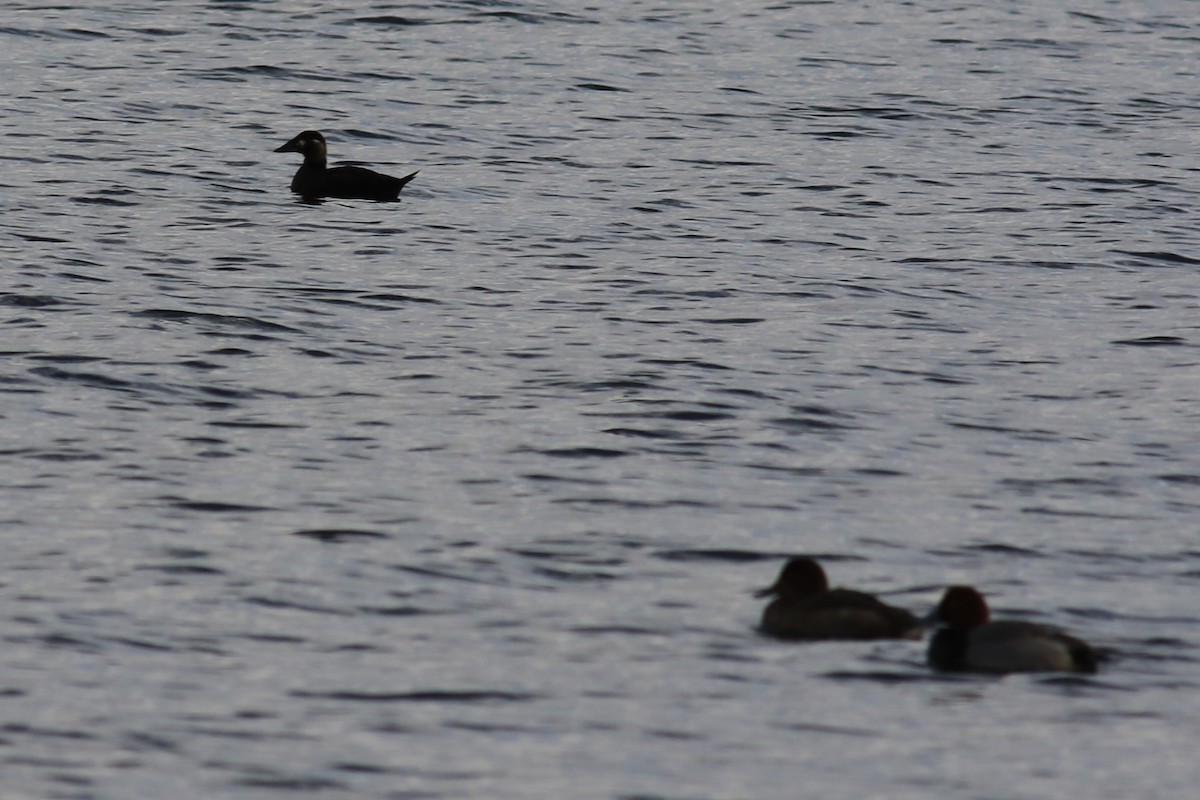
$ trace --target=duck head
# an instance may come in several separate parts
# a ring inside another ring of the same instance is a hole
[[[308,130],[301,133],[273,152],[296,152],[303,154],[306,164],[324,166],[326,163],[327,151],[325,139],[319,131]]]
[[[931,625],[941,625],[958,631],[968,631],[987,623],[991,617],[985,598],[971,586],[952,586],[947,589],[938,605],[922,622]]]
[[[775,583],[754,593],[757,598],[775,595],[791,598],[807,597],[828,591],[828,581],[823,569],[813,558],[797,557],[789,560],[782,569]]]

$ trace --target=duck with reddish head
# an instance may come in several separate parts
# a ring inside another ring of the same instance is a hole
[[[796,557],[787,562],[773,585],[755,593],[759,597],[774,596],[762,614],[761,631],[774,637],[793,640],[858,640],[919,638],[922,632],[921,622],[909,611],[886,604],[871,594],[839,587],[830,590],[825,572],[812,558]]]
[[[925,621],[935,628],[928,649],[928,663],[939,671],[1001,674],[1023,672],[1060,672],[1095,673],[1101,656],[1088,644],[1054,627],[1020,620],[990,621],[990,612],[984,597],[970,586],[953,586],[947,589],[938,605]]]

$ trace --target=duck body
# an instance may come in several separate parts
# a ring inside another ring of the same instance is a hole
[[[782,639],[815,641],[820,640],[857,640],[918,638],[922,630],[919,619],[906,610],[889,605],[870,594],[850,589],[830,588],[824,571],[816,561],[808,558],[793,558],[787,562],[774,585],[758,592],[757,596],[775,596],[762,613],[761,630],[766,634]]]
[[[382,201],[398,201],[401,190],[419,173],[415,172],[401,178],[395,178],[362,167],[348,166],[329,168],[327,164],[327,147],[323,135],[316,131],[305,131],[278,148],[274,152],[298,152],[304,156],[304,161],[292,179],[290,187],[293,192],[307,199],[326,197],[348,199],[364,199]]]
[[[1095,673],[1100,655],[1085,642],[1051,626],[1016,620],[990,621],[990,613],[983,597],[972,587],[957,586],[949,588],[928,621],[938,625],[930,641],[927,656],[930,666],[939,671],[1002,674],[1022,672],[1060,672]]]

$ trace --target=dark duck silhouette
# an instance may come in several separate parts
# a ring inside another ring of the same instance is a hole
[[[415,172],[401,178],[395,178],[361,167],[351,166],[327,167],[327,149],[325,139],[320,132],[309,130],[301,133],[274,152],[298,152],[304,156],[304,161],[292,179],[290,187],[292,191],[306,199],[327,197],[350,199],[363,199],[383,201],[397,201],[402,188],[419,173]]]
[[[774,584],[755,593],[760,597],[771,596],[775,598],[764,610],[760,627],[764,633],[782,639],[805,640],[857,640],[919,638],[923,631],[920,621],[908,611],[887,604],[870,594],[850,589],[829,587],[825,572],[817,562],[810,558],[797,557],[788,560]]]

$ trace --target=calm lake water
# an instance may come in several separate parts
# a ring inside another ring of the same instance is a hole
[[[1200,716],[1200,305],[1199,19],[1190,0],[1151,2],[606,2],[124,2],[63,5],[0,2],[3,102],[0,507],[0,784],[5,798],[104,800],[311,797],[625,800],[1183,798],[1195,793]],[[835,583],[865,588],[924,614],[949,582],[978,585],[999,613],[1062,625],[1113,654],[1096,677],[948,678],[929,673],[921,642],[788,645],[758,635],[759,588],[796,552],[821,557]],[[299,158],[272,150],[305,128],[324,131],[332,156],[398,175],[420,169],[399,205],[352,201],[300,204],[287,190]]]

